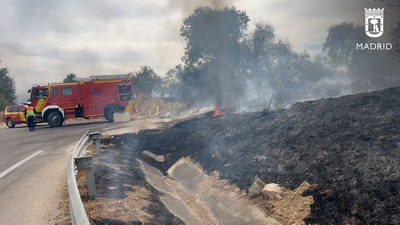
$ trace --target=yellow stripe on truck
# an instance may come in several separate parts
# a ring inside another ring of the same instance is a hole
[[[130,112],[131,112],[133,108],[133,104],[134,102],[133,101],[129,101],[125,111],[129,113]]]
[[[36,112],[38,112],[38,113],[42,111],[39,109],[41,109],[43,104],[44,104],[45,99],[39,99],[37,104],[35,108]]]
[[[24,112],[20,112],[19,115],[22,122],[26,122],[26,118],[25,117]]]
[[[37,104],[35,108],[35,109],[37,113],[41,113],[46,106],[47,100],[48,99],[39,99]]]
[[[48,99],[52,94],[52,88],[48,88],[48,98],[43,99],[39,99],[37,106],[36,105],[35,109],[37,113],[41,113],[46,106],[46,104],[48,100]]]

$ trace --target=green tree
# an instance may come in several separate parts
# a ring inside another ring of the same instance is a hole
[[[0,93],[0,111],[2,111],[7,107],[8,103],[6,98],[4,94]]]
[[[185,52],[182,59],[187,70],[186,76],[192,76],[186,80],[195,86],[190,87],[193,91],[197,90],[198,94],[205,95],[213,94],[216,99],[216,105],[229,104],[231,97],[235,95],[234,88],[239,81],[235,67],[240,62],[241,43],[250,20],[245,11],[238,10],[234,7],[225,7],[219,10],[208,7],[197,7],[189,17],[185,18],[180,30],[180,35],[186,40]],[[212,92],[206,91],[212,87]]]
[[[328,28],[328,35],[324,44],[323,45],[323,50],[327,55],[332,65],[337,66],[343,66],[348,70],[353,58],[356,48],[356,43],[369,43],[370,39],[365,33],[364,27],[347,22],[344,22],[339,24],[333,25]]]
[[[163,98],[165,94],[169,96],[168,97],[182,100],[183,98],[183,87],[182,78],[184,74],[184,69],[182,65],[178,65],[168,71],[163,79],[162,87],[163,93]]]
[[[67,76],[63,79],[63,83],[73,83],[75,82],[75,78],[77,77],[75,73],[71,73],[67,74]]]
[[[272,66],[274,77],[271,79],[273,80],[272,87],[277,89],[279,84],[283,84],[292,81],[293,78],[306,70],[308,65],[311,63],[310,56],[307,51],[299,52],[295,51],[291,43],[287,40],[279,40],[275,45],[275,59],[273,62]]]
[[[248,35],[243,43],[244,53],[244,58],[241,62],[245,68],[249,71],[248,78],[255,84],[258,97],[262,95],[265,89],[268,82],[272,83],[273,71],[273,61],[277,58],[276,45],[277,38],[276,36],[274,27],[270,23],[258,22],[255,25],[255,30]]]
[[[337,71],[333,69],[327,61],[328,59],[322,54],[318,54],[311,59],[304,62],[302,72],[298,75],[298,79],[299,79],[305,82],[310,82],[314,84],[318,82],[327,78],[333,78],[337,75]]]
[[[250,72],[248,77],[256,87],[258,97],[261,97],[271,93],[271,89],[274,93],[283,86],[293,86],[294,82],[291,82],[294,77],[299,75],[306,70],[310,63],[310,55],[306,52],[299,52],[295,51],[290,42],[284,39],[280,39],[276,36],[274,27],[269,23],[257,22],[255,28],[246,38],[243,45],[246,50],[244,60],[241,62],[245,64],[244,67]]]
[[[0,101],[4,104],[12,104],[16,103],[17,97],[16,92],[16,88],[14,78],[10,76],[10,70],[7,68],[0,68],[0,96],[4,96],[0,98]]]
[[[158,90],[159,86],[162,85],[162,80],[160,76],[156,74],[154,70],[151,67],[147,66],[141,66],[139,70],[135,71],[134,74],[135,89],[137,93],[141,93],[143,94],[150,95],[154,94],[154,92]]]
[[[213,9],[209,7],[197,7],[190,16],[185,19],[180,30],[180,35],[184,38],[187,43],[185,49],[185,54],[183,58],[186,65],[201,65],[214,59],[223,58],[230,56],[235,57],[230,53],[237,53],[238,49],[240,49],[240,40],[243,36],[248,26],[249,18],[245,12],[238,10],[234,7],[225,7],[221,10]]]

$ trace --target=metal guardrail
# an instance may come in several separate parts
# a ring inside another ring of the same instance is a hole
[[[78,188],[76,178],[76,172],[75,158],[83,156],[91,138],[88,130],[77,144],[74,149],[68,163],[68,184],[69,204],[71,221],[73,225],[90,225],[89,220],[84,208],[83,204]]]

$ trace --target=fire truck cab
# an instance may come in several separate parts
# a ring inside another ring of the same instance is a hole
[[[27,92],[31,94],[30,101],[38,114],[37,123],[46,122],[52,127],[62,126],[66,119],[80,118],[86,118],[104,116],[107,120],[112,122],[114,113],[121,112],[134,112],[134,93],[133,89],[134,85],[133,78],[131,74],[125,75],[109,75],[91,76],[88,78],[77,78],[77,83],[61,83],[42,85],[32,85],[32,89]]]

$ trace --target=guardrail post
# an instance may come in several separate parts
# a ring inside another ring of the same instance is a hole
[[[76,158],[74,158],[77,171],[78,170],[86,170],[87,176],[88,193],[89,197],[93,197],[96,196],[95,176],[94,175],[93,162],[92,157],[90,154],[89,156],[85,156]]]
[[[100,147],[101,134],[98,132],[91,132],[93,133],[89,133],[89,137],[91,141],[95,141],[96,149],[96,154],[99,155],[100,153],[100,149],[101,145]]]
[[[93,169],[88,169],[87,172],[87,177],[88,191],[88,195],[91,197],[95,197],[97,195],[96,190],[95,180],[94,169],[92,168]]]

